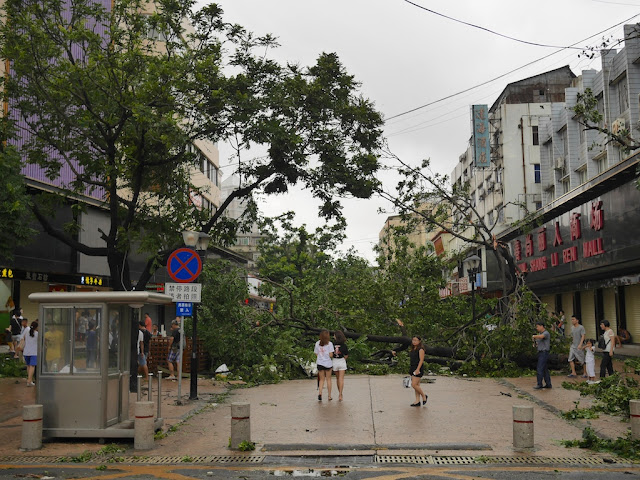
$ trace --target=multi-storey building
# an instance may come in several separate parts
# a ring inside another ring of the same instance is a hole
[[[601,52],[601,71],[586,70],[566,90],[566,103],[552,106],[552,114],[541,121],[539,130],[541,149],[540,156],[543,206],[536,214],[530,228],[510,228],[502,233],[501,240],[509,242],[529,286],[540,295],[549,310],[564,310],[567,318],[574,313],[581,318],[588,337],[595,338],[600,334],[599,323],[607,319],[614,330],[625,329],[632,334],[634,342],[640,341],[640,196],[637,180],[637,169],[640,162],[640,153],[626,150],[618,143],[599,131],[585,128],[574,109],[580,95],[589,91],[595,96],[597,110],[602,116],[600,127],[611,131],[627,132],[632,139],[640,140],[640,40],[636,25],[626,25],[624,48],[619,51],[609,50]]]
[[[474,139],[472,135],[467,149],[461,156],[451,175],[451,183],[458,187],[468,186],[471,204],[479,217],[494,234],[498,234],[513,223],[542,207],[541,171],[539,131],[540,123],[551,116],[554,106],[564,101],[565,90],[576,76],[567,66],[509,84],[488,110],[488,118],[491,158],[490,166],[483,168],[475,167],[474,150]],[[478,253],[482,259],[481,286],[491,289],[501,289],[501,284],[493,255],[487,256],[482,249]],[[472,234],[471,229],[464,229],[465,219],[471,213],[453,210],[453,223],[467,238]],[[471,247],[462,240],[452,236],[449,250],[453,252],[464,252]],[[471,221],[475,222],[476,217],[472,214]]]

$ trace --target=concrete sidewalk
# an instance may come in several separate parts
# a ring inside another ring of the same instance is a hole
[[[231,402],[250,402],[252,439],[258,444],[254,454],[290,456],[310,455],[431,454],[443,455],[502,456],[529,454],[554,457],[589,456],[591,452],[578,449],[568,449],[559,445],[559,441],[580,438],[584,427],[590,425],[602,434],[614,438],[625,434],[630,424],[621,422],[621,418],[604,416],[596,420],[567,422],[559,416],[559,411],[572,409],[576,400],[585,408],[591,401],[580,397],[577,391],[562,389],[561,384],[567,376],[554,376],[552,390],[533,390],[535,377],[508,379],[476,379],[442,376],[424,378],[423,387],[430,397],[426,407],[409,407],[414,400],[413,390],[402,388],[402,375],[374,376],[346,375],[344,402],[339,402],[334,380],[332,402],[324,390],[322,402],[317,401],[316,379],[287,381],[279,384],[228,390],[228,385],[205,379],[199,379],[199,399],[176,405],[177,382],[163,382],[163,414],[166,429],[173,425],[177,427],[166,438],[156,441],[153,449],[144,455],[180,456],[227,455],[234,453],[228,449],[231,419]],[[0,424],[0,455],[19,455],[22,405],[35,403],[35,389],[25,387],[23,379],[0,379],[0,411],[4,416]],[[512,448],[513,405],[534,405],[535,449],[518,453]],[[97,451],[102,447],[97,440],[46,441],[43,450],[25,455],[77,455],[86,450]],[[188,393],[188,380],[183,386],[183,395]],[[226,392],[230,395],[222,402],[219,396]]]
[[[153,455],[229,455],[230,406],[234,401],[251,403],[251,420],[252,440],[258,443],[257,453],[271,455],[360,455],[376,453],[462,455],[521,455],[512,448],[512,406],[534,405],[535,447],[530,453],[541,456],[585,456],[593,453],[577,449],[567,449],[559,445],[559,440],[580,438],[586,422],[567,422],[558,416],[558,405],[572,407],[578,392],[561,388],[562,377],[555,377],[556,389],[537,391],[532,389],[536,379],[530,377],[506,382],[493,379],[470,379],[455,377],[430,377],[433,383],[423,385],[430,398],[426,407],[409,407],[414,400],[413,390],[403,388],[401,375],[377,376],[347,375],[345,383],[345,400],[338,403],[334,384],[333,401],[328,401],[325,389],[322,402],[317,401],[316,380],[299,380],[233,391],[228,401],[193,418],[167,438],[157,442]],[[623,435],[629,426],[616,417],[607,420],[608,433],[614,436]]]

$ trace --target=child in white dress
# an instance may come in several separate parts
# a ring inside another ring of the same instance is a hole
[[[596,383],[595,372],[594,341],[595,340],[589,339],[586,341],[585,352],[585,364],[586,370],[588,377],[588,384]]]

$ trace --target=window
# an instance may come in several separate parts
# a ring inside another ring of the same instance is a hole
[[[541,171],[540,164],[534,164],[534,179],[536,184],[540,184],[541,182]]]
[[[241,237],[236,240],[237,244],[237,245],[248,246],[249,244],[249,238],[247,237]]]
[[[597,125],[601,128],[605,127],[604,126],[604,104],[603,93],[601,93],[596,97],[597,101],[597,111],[601,114],[601,118],[599,124]]]
[[[540,210],[542,207],[542,201],[537,201],[536,200],[535,205],[536,210]]]
[[[532,139],[533,145],[539,145],[539,139],[538,126],[532,126]]]
[[[564,194],[568,193],[569,189],[569,179],[566,179],[562,181],[563,194]]]
[[[627,78],[626,75],[623,79],[618,82],[617,87],[619,110],[620,115],[624,113],[629,107],[629,103],[628,86]]]
[[[499,204],[496,208],[498,219],[498,223],[502,223],[501,224],[505,222],[504,213],[504,208],[502,204]]]
[[[597,164],[597,170],[598,174],[604,172],[607,168],[607,158],[605,154],[604,156],[596,160],[595,160]]]
[[[494,220],[494,212],[492,211],[490,211],[487,216],[487,222],[489,227],[493,226]]]
[[[587,182],[587,173],[586,166],[585,168],[581,168],[581,169],[577,171],[578,175],[579,183],[581,185]]]
[[[46,374],[100,374],[100,331],[108,331],[109,337],[109,367],[111,367],[111,349],[115,348],[116,352],[114,356],[115,368],[118,367],[118,349],[119,323],[115,322],[112,328],[107,329],[102,326],[100,317],[101,309],[94,307],[79,308],[75,309],[70,307],[44,307],[43,344],[43,351],[42,372]]]

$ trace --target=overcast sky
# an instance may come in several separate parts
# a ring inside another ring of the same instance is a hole
[[[223,0],[217,2],[225,12],[224,21],[238,23],[258,34],[273,33],[282,46],[271,53],[273,59],[311,65],[321,52],[336,52],[349,73],[362,83],[361,91],[388,118],[427,104],[438,102],[414,112],[386,122],[385,131],[391,150],[405,161],[415,164],[429,157],[436,172],[449,174],[466,148],[471,133],[469,110],[471,104],[492,104],[507,84],[569,64],[576,75],[588,68],[600,69],[600,59],[581,56],[581,50],[557,48],[576,44],[580,47],[599,45],[604,37],[622,38],[622,27],[615,24],[640,22],[640,0],[541,0],[534,2],[507,0],[411,0],[416,6],[404,0]],[[389,209],[390,205],[379,199],[345,201],[348,228],[344,251],[353,246],[363,256],[373,261],[372,248],[388,214],[378,213],[379,208]],[[295,208],[298,223],[306,223],[311,229],[318,226],[316,203],[304,192],[295,190],[287,195],[269,198],[260,207],[265,215],[272,216]],[[525,44],[445,18],[437,13],[527,42],[554,46],[548,47]],[[226,167],[231,150],[220,144],[223,179],[231,173],[233,167]],[[383,174],[382,179],[387,189],[393,189],[395,178]],[[454,95],[471,88],[466,94]]]

